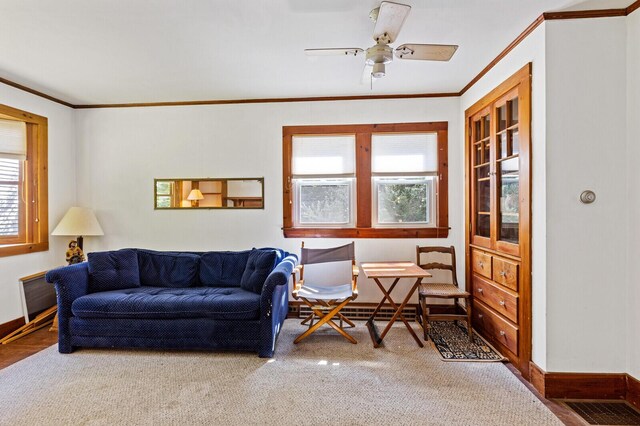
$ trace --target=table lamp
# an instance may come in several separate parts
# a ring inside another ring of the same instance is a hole
[[[83,242],[83,236],[100,236],[104,235],[103,231],[93,211],[89,208],[77,207],[71,207],[64,216],[53,231],[51,235],[56,236],[72,236],[76,237],[77,246],[80,250],[80,254],[83,259],[84,255],[82,254]],[[73,240],[69,245],[69,248],[72,249]],[[69,259],[66,260],[71,263]]]
[[[198,207],[199,205],[199,201],[203,199],[204,199],[204,197],[202,193],[199,189],[195,188],[197,189],[192,189],[187,198],[187,200],[191,201],[191,206],[194,207]]]

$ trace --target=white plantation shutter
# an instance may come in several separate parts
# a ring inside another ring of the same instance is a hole
[[[437,173],[437,133],[424,133],[422,134],[376,134],[372,135],[372,172],[375,176],[376,173],[395,173],[421,175]]]
[[[22,161],[26,159],[27,148],[26,145],[26,123],[18,121],[0,119],[0,158],[20,160]]]
[[[351,176],[355,176],[355,135],[339,135],[337,136],[294,136],[292,156],[293,157],[292,172],[295,177],[324,176],[330,175]]]

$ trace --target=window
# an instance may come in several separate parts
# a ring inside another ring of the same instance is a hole
[[[48,246],[47,193],[47,119],[0,104],[0,256],[5,256],[47,250]]]
[[[448,233],[447,188],[447,122],[362,125],[312,126],[283,127],[283,166],[284,188],[283,192],[284,226],[285,237],[402,238],[446,237]]]
[[[355,137],[351,135],[336,135],[334,136],[293,136],[292,141],[292,180],[295,190],[294,225],[298,227],[354,227],[355,208]]]

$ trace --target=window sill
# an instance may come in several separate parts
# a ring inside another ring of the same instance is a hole
[[[449,232],[449,228],[445,227],[431,227],[429,228],[283,228],[283,233],[285,238],[444,238],[448,237]]]
[[[44,242],[42,243],[32,243],[14,244],[10,244],[0,245],[0,257],[6,257],[10,256],[30,253],[43,251],[47,251],[49,248],[48,242]]]

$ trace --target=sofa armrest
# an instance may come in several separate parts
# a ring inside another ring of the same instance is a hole
[[[288,311],[288,300],[289,280],[293,270],[297,262],[297,257],[289,253],[274,269],[269,275],[265,281],[261,295],[260,326],[260,340],[259,357],[269,357],[273,356],[276,338],[287,315]]]
[[[59,351],[62,353],[68,353],[72,352],[71,341],[71,335],[69,325],[69,320],[72,316],[71,307],[74,300],[84,295],[88,294],[89,276],[88,269],[88,262],[81,263],[54,269],[48,272],[45,277],[46,281],[55,285],[58,305],[58,321],[59,343]]]

